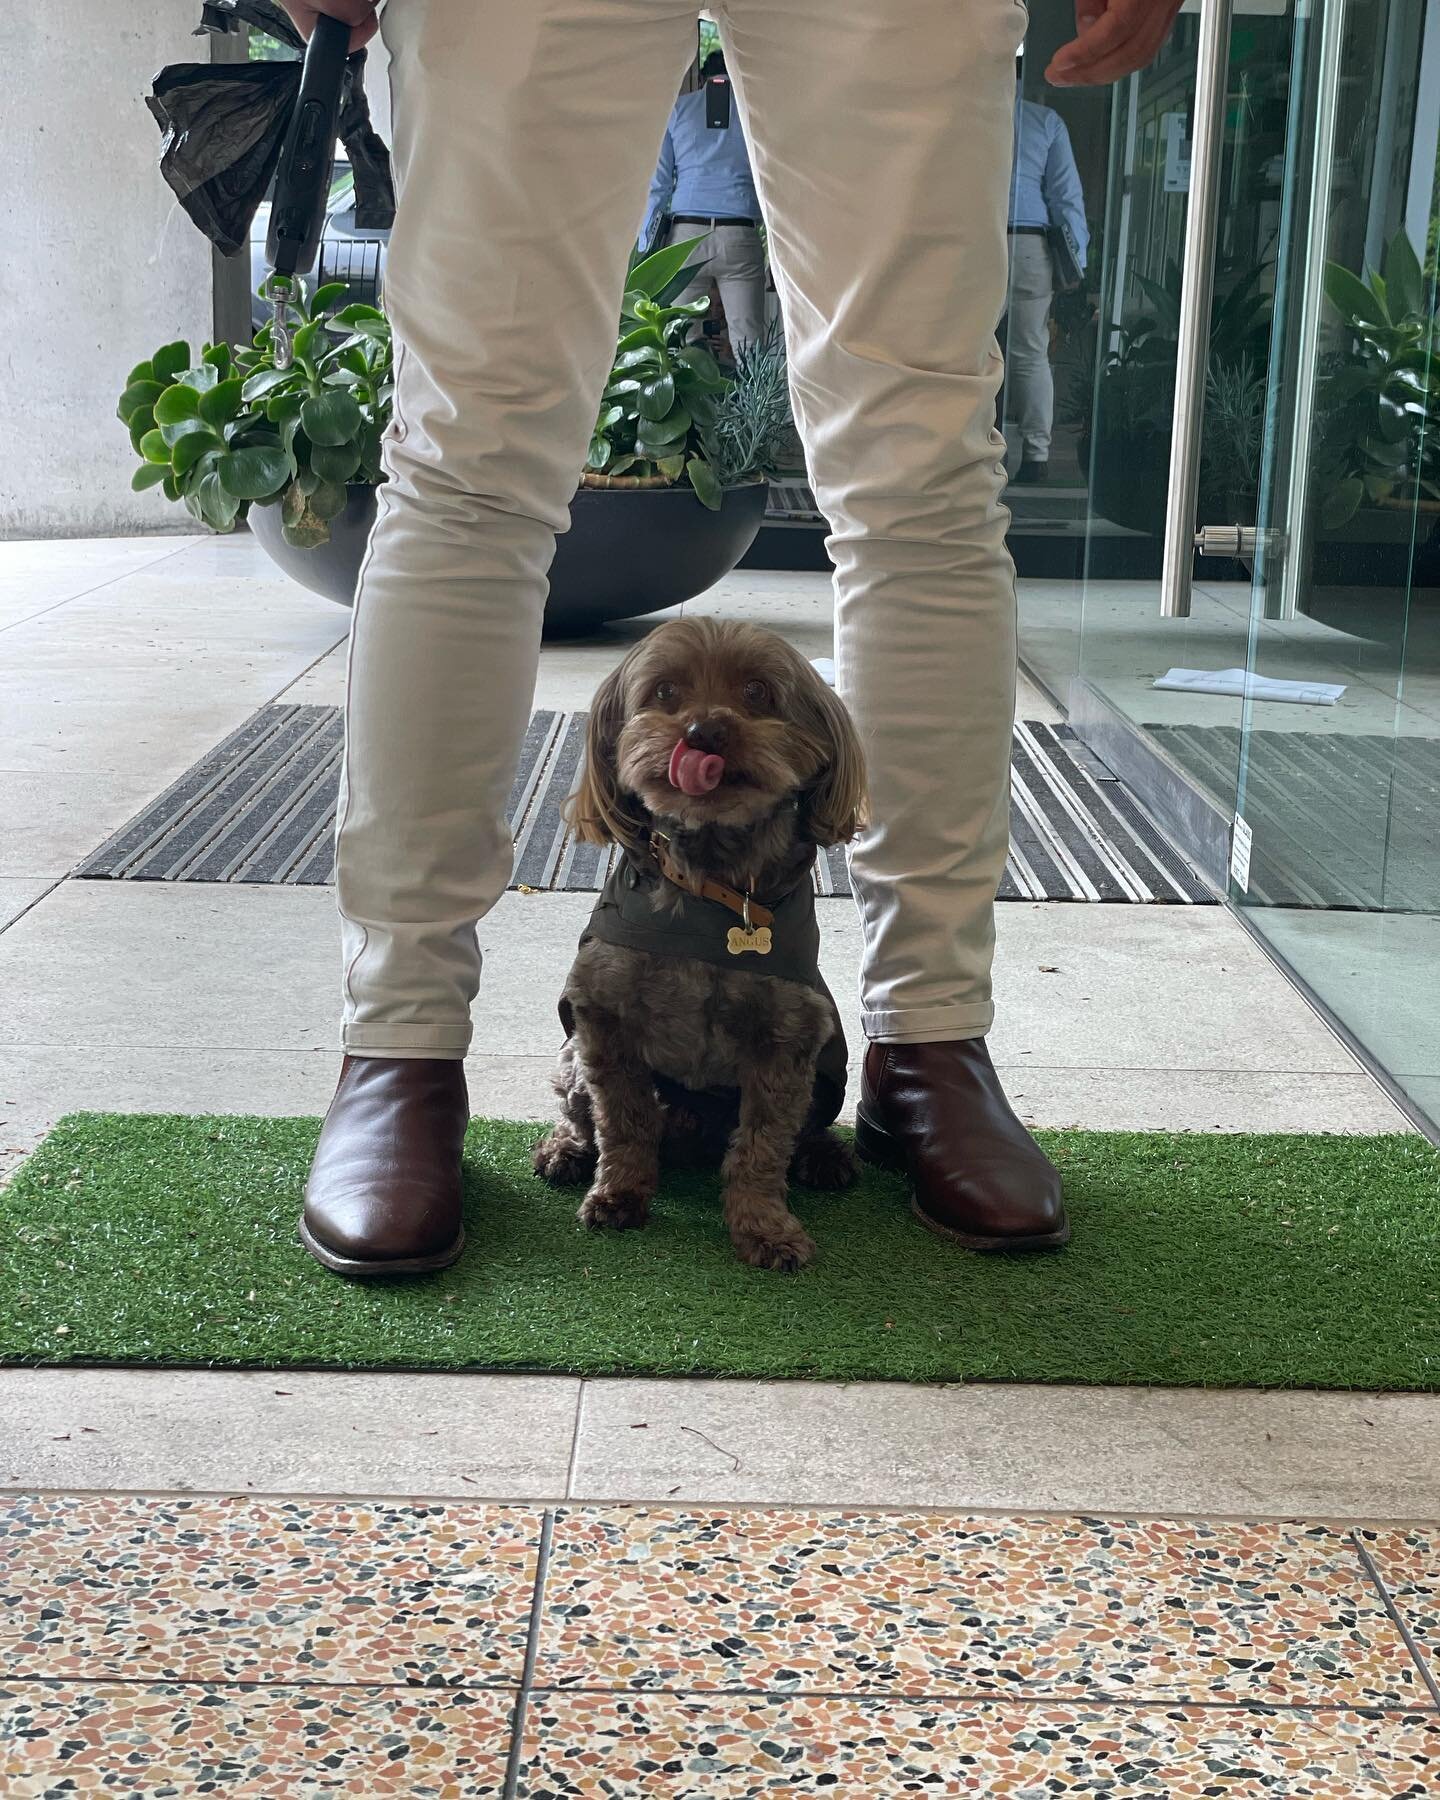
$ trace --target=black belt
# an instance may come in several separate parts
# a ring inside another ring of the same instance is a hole
[[[732,216],[715,216],[673,215],[672,224],[702,225],[712,228],[724,226],[738,226],[756,229],[756,221],[748,217]]]
[[[1031,235],[1048,236],[1050,227],[1037,225],[1012,225],[1008,229],[1010,235]]]

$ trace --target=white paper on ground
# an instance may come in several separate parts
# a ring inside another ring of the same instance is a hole
[[[1321,705],[1333,705],[1345,691],[1345,685],[1280,679],[1255,675],[1239,668],[1216,671],[1197,670],[1175,667],[1152,683],[1152,688],[1231,696],[1247,696],[1251,699]]]

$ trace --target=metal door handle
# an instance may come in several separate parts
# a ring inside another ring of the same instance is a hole
[[[1223,146],[1233,0],[1201,0],[1196,92],[1180,304],[1172,440],[1162,569],[1161,616],[1168,618],[1190,616],[1194,550],[1213,294],[1221,157]]]

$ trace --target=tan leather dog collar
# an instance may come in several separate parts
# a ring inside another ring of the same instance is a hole
[[[772,925],[774,913],[754,899],[752,894],[741,892],[706,875],[683,872],[670,854],[668,837],[664,833],[652,832],[649,844],[650,853],[664,879],[694,897],[712,901],[724,906],[742,920],[747,931]]]

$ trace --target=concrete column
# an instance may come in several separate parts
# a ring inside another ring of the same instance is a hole
[[[196,0],[13,0],[0,7],[0,68],[5,86],[0,128],[0,537],[95,535],[195,530],[188,512],[165,501],[157,489],[134,495],[128,486],[135,459],[114,407],[128,370],[162,343],[182,336],[198,347],[212,335],[211,247],[180,209],[158,171],[159,131],[142,102],[156,69],[168,62],[209,60],[208,40],[190,36],[201,12]]]

